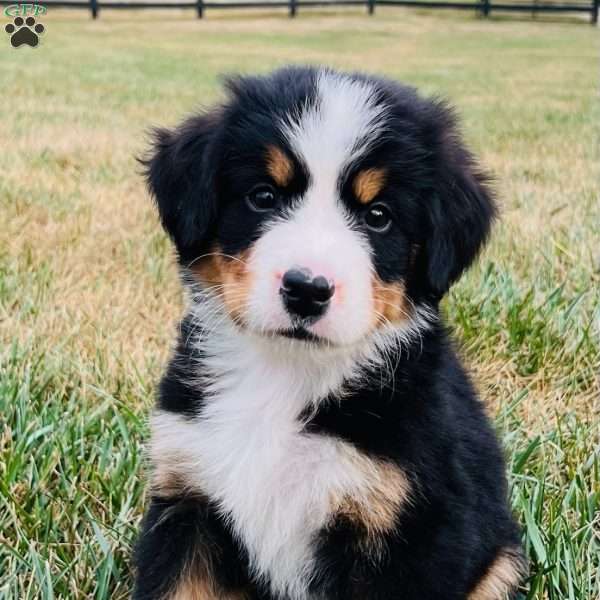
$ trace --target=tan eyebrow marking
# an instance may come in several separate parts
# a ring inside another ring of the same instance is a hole
[[[294,169],[292,161],[289,159],[281,149],[272,145],[267,148],[267,169],[272,178],[278,185],[283,187],[289,184],[294,174]]]
[[[358,201],[363,204],[368,204],[381,192],[386,180],[386,170],[382,168],[369,168],[358,173],[353,182],[353,191]]]

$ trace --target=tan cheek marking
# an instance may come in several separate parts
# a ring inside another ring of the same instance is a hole
[[[273,179],[279,186],[284,187],[289,184],[293,177],[294,171],[293,164],[280,148],[274,146],[270,146],[267,150],[267,170]]]
[[[395,323],[400,321],[405,320],[409,317],[409,308],[405,291],[405,286],[403,282],[395,282],[389,283],[383,282],[379,277],[374,276],[372,280],[374,320],[374,325],[377,326],[389,322]]]
[[[210,254],[193,265],[191,270],[201,282],[209,288],[213,286],[215,292],[222,297],[225,305],[231,317],[240,325],[244,325],[244,315],[248,302],[252,280],[252,276],[248,266],[251,251],[247,250],[234,257],[223,255],[218,248],[214,248]]]
[[[526,574],[526,566],[519,550],[505,549],[498,555],[476,587],[468,596],[468,600],[502,600],[510,593],[514,591]]]
[[[368,204],[380,193],[385,183],[386,177],[386,173],[385,169],[379,168],[370,168],[358,173],[354,180],[353,187],[354,193],[358,201],[363,204]]]
[[[355,449],[348,449],[348,458],[363,475],[364,487],[363,492],[351,497],[346,494],[341,496],[333,494],[331,499],[333,516],[340,516],[353,522],[364,529],[367,543],[376,543],[378,536],[394,528],[398,515],[409,500],[410,494],[410,484],[406,475],[397,465],[381,460],[372,459]]]

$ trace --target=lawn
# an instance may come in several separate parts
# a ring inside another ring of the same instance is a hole
[[[505,445],[514,509],[520,520],[532,571],[524,598],[593,600],[600,596],[600,443],[599,408],[600,248],[598,54],[597,30],[584,23],[476,19],[472,14],[438,14],[380,8],[372,19],[351,8],[337,12],[304,11],[292,22],[282,13],[211,13],[202,23],[192,12],[105,12],[93,23],[85,11],[53,11],[43,20],[47,30],[40,48],[13,50],[6,39],[0,53],[0,74],[3,117],[0,121],[0,526],[0,599],[126,598],[131,580],[130,551],[144,503],[144,442],[153,393],[172,340],[182,304],[171,250],[159,227],[134,158],[146,148],[148,126],[175,124],[184,114],[219,98],[219,73],[261,71],[290,62],[321,63],[385,73],[452,100],[463,117],[465,135],[495,175],[503,215],[485,254],[449,296],[445,310]]]

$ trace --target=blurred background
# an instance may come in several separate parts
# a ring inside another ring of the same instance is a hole
[[[532,572],[522,598],[590,600],[600,598],[600,407],[597,376],[600,357],[597,326],[600,316],[600,168],[599,41],[594,2],[559,0],[577,10],[544,12],[539,2],[509,13],[492,0],[443,9],[368,4],[316,7],[283,5],[269,8],[220,8],[208,3],[200,7],[141,10],[109,8],[84,2],[79,9],[48,5],[33,18],[45,27],[37,45],[10,43],[21,27],[8,1],[3,8],[0,44],[0,365],[0,599],[127,598],[130,585],[130,551],[144,503],[144,442],[154,390],[174,337],[182,303],[172,251],[159,225],[136,159],[146,151],[150,126],[173,126],[186,115],[220,99],[220,74],[264,72],[287,63],[321,64],[388,75],[418,87],[423,94],[445,96],[458,108],[466,137],[494,176],[503,216],[479,262],[453,290],[443,307],[505,446],[514,509],[521,523]]]

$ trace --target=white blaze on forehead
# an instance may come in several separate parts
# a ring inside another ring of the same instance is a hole
[[[316,86],[316,102],[306,106],[301,115],[291,115],[283,125],[283,131],[292,147],[303,161],[307,167],[315,185],[322,187],[324,178],[328,183],[335,185],[342,170],[363,154],[382,131],[386,112],[386,106],[375,102],[376,91],[373,85],[366,82],[353,79],[348,76],[323,70],[318,74]]]

